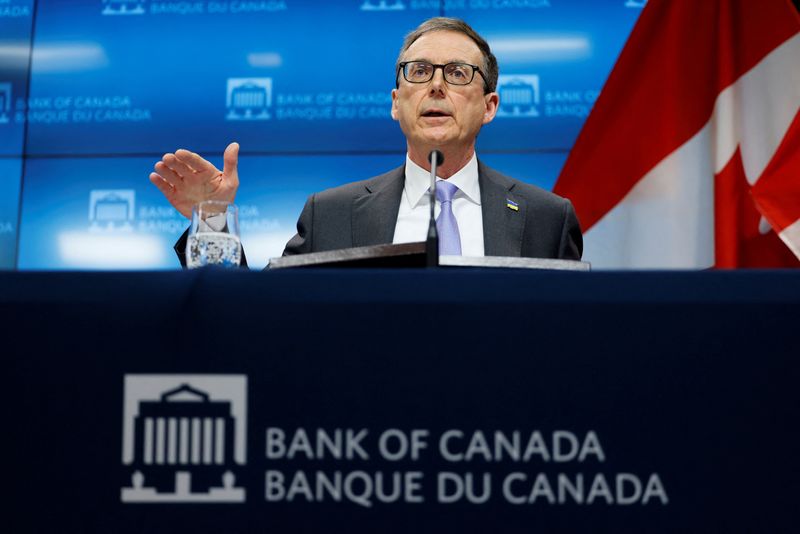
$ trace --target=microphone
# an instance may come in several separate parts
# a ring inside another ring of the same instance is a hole
[[[438,233],[435,218],[435,201],[436,197],[435,193],[436,189],[435,183],[436,179],[437,168],[444,160],[444,156],[441,151],[434,149],[429,154],[428,158],[431,165],[431,178],[429,191],[430,211],[429,227],[426,242],[426,263],[427,267],[436,267],[439,263],[439,252]]]

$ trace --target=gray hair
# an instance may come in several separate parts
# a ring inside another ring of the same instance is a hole
[[[467,36],[477,45],[483,56],[483,64],[480,71],[485,75],[484,91],[486,95],[496,90],[499,73],[498,63],[487,42],[472,28],[463,20],[445,17],[434,17],[425,21],[410,33],[406,35],[395,65],[396,84],[399,88],[399,65],[403,55],[412,44],[424,34],[437,31],[451,31],[461,33]]]

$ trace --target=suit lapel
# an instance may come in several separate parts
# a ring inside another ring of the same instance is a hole
[[[484,165],[479,160],[479,185],[480,183],[484,239],[484,252],[486,256],[497,256],[520,257],[522,250],[522,242],[524,226],[526,215],[526,204],[524,199],[513,194],[514,183],[503,176]]]
[[[368,181],[365,185],[365,194],[354,199],[352,212],[353,247],[392,243],[405,179],[404,165],[385,174]]]

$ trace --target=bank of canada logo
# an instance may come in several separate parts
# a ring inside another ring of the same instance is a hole
[[[145,8],[146,0],[102,0],[103,8],[102,15],[144,15],[146,12]]]
[[[89,207],[89,214],[90,228],[94,230],[132,230],[135,212],[135,190],[90,190]]]
[[[125,376],[123,422],[123,457],[128,483],[121,488],[121,501],[128,503],[144,503],[183,502],[226,503],[245,502],[245,489],[237,486],[237,476],[246,462],[246,413],[247,377],[243,375],[178,375],[132,374]]]
[[[270,118],[270,108],[272,104],[272,78],[228,78],[227,83],[227,90],[226,103],[227,111],[226,120],[266,120]]]
[[[360,7],[361,10],[366,11],[397,11],[406,9],[405,3],[401,0],[364,0]]]
[[[540,100],[539,75],[500,75],[498,81],[497,89],[499,96],[499,105],[497,117],[539,117],[539,112],[538,108]]]
[[[5,124],[10,121],[11,107],[11,84],[7,82],[0,82],[0,124]]]
[[[632,8],[643,8],[646,6],[647,0],[626,0],[625,4],[625,7]]]

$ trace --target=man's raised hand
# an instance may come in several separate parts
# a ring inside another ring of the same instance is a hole
[[[239,184],[237,165],[238,161],[239,144],[234,142],[228,145],[224,153],[224,163],[222,171],[197,154],[181,148],[174,153],[165,154],[161,160],[155,164],[155,172],[150,174],[149,179],[165,196],[172,206],[187,218],[191,218],[192,206],[206,200],[234,201]]]

